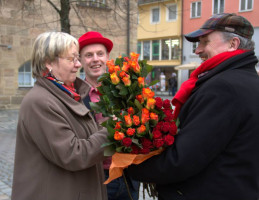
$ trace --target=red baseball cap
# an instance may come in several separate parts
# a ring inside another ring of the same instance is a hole
[[[102,44],[105,46],[109,54],[113,47],[113,42],[107,38],[103,37],[101,33],[93,31],[89,31],[81,36],[78,40],[81,52],[82,48],[86,46],[86,45],[93,44],[97,43]]]

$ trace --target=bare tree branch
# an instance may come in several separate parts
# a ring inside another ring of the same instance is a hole
[[[52,1],[48,0],[46,1],[60,14],[61,11],[60,11]]]

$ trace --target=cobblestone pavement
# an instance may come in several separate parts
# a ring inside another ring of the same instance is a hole
[[[13,170],[14,160],[15,145],[16,133],[16,129],[18,117],[18,110],[0,110],[0,200],[10,200],[12,183]],[[140,190],[140,196],[139,200],[144,200],[143,196],[142,187]],[[153,198],[150,198],[145,192],[145,200],[153,200]]]
[[[18,114],[18,110],[0,110],[0,200],[10,200],[11,191],[12,179],[13,170],[14,158],[15,143],[16,129]]]

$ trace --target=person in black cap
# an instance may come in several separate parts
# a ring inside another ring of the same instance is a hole
[[[159,155],[153,157],[141,164],[129,166],[129,172],[132,177],[141,181],[156,183],[159,200],[172,200],[176,199],[191,200],[259,200],[259,161],[258,157],[259,147],[259,120],[259,78],[254,67],[258,61],[254,52],[254,44],[252,38],[254,31],[253,27],[248,20],[241,16],[226,13],[212,16],[201,28],[184,36],[190,42],[199,42],[196,52],[204,61],[191,75],[189,79],[182,84],[172,101],[175,107],[174,118],[179,120],[178,132],[173,146],[166,149]]]

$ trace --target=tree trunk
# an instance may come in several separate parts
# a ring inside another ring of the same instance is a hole
[[[64,32],[71,34],[70,33],[70,21],[69,19],[70,7],[71,9],[69,0],[62,0],[60,1],[61,5],[61,9],[59,15],[60,15],[61,31]]]

